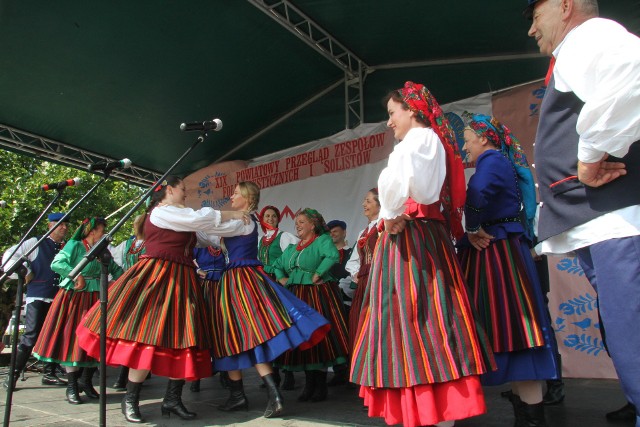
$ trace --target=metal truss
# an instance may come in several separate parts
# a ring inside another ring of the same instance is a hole
[[[5,147],[11,151],[23,153],[38,158],[78,169],[87,171],[90,164],[101,161],[111,161],[118,160],[72,146],[4,125],[0,123],[0,146]],[[157,172],[134,166],[127,169],[118,169],[111,172],[111,177],[144,187],[149,186],[157,181],[162,174]]]
[[[274,0],[247,0],[252,4],[299,38],[345,72],[345,128],[355,127],[364,121],[363,96],[363,84],[365,76],[372,71],[369,66],[330,34],[287,0],[278,1]]]

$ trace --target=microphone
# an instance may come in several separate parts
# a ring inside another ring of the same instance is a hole
[[[0,200],[0,208],[5,208],[7,206],[7,202],[3,200]]]
[[[81,179],[77,177],[76,178],[63,181],[57,183],[45,184],[40,187],[45,191],[62,189],[63,189],[68,186],[73,186],[79,184],[81,181]]]
[[[132,163],[129,159],[126,158],[121,160],[108,162],[106,161],[101,161],[91,164],[88,169],[91,172],[99,171],[103,171],[107,172],[117,168],[125,168],[125,169],[130,167]]]
[[[211,130],[218,131],[222,129],[223,125],[222,121],[218,118],[209,121],[186,123],[182,123],[179,130],[188,132],[191,131],[207,131]]]

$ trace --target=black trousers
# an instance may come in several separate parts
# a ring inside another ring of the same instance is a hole
[[[20,341],[20,345],[24,348],[30,351],[34,347],[52,303],[39,300],[36,300],[27,305],[25,320],[25,330]]]

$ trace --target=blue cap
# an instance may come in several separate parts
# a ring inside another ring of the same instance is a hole
[[[528,2],[528,6],[524,9],[523,14],[526,18],[531,20],[533,16],[533,12],[535,4],[541,0],[527,0]]]
[[[330,230],[336,227],[340,227],[344,230],[348,229],[347,228],[347,226],[345,222],[340,220],[333,220],[328,223],[327,224],[328,229]]]
[[[60,212],[58,213],[50,213],[48,216],[49,223],[50,222],[56,222],[63,218],[65,214],[65,213]],[[67,218],[66,217],[65,222],[69,222],[69,219]]]

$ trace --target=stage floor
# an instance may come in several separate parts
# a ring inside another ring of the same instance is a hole
[[[148,426],[187,426],[194,427],[227,425],[250,426],[284,426],[291,427],[314,426],[386,426],[382,419],[368,418],[356,390],[345,387],[330,388],[329,398],[324,402],[314,403],[299,403],[296,399],[302,389],[304,378],[303,373],[296,373],[296,388],[292,391],[283,391],[286,411],[282,418],[266,419],[262,417],[267,398],[264,389],[259,388],[260,380],[254,370],[246,370],[245,375],[245,389],[250,403],[248,411],[229,413],[219,411],[216,406],[226,400],[228,392],[221,387],[217,376],[202,380],[200,393],[192,393],[185,384],[183,400],[188,409],[199,414],[194,421],[183,421],[177,417],[161,418],[160,407],[167,379],[154,376],[145,382],[141,395],[141,412]],[[26,381],[18,381],[11,410],[11,425],[16,427],[31,426],[98,426],[100,420],[98,400],[90,401],[82,394],[85,404],[72,406],[65,401],[65,387],[42,386],[38,372],[26,372]],[[566,401],[556,406],[547,407],[547,418],[551,427],[574,427],[633,426],[634,422],[613,424],[606,421],[604,414],[625,405],[625,400],[616,380],[566,379]],[[488,412],[481,416],[457,422],[455,426],[468,427],[496,427],[512,426],[514,421],[511,404],[499,394],[508,387],[492,387],[486,389]],[[108,426],[132,426],[121,416],[120,405],[124,392],[117,392],[110,388],[116,377],[117,371],[111,367],[107,369],[107,391],[106,420]],[[6,390],[0,386],[0,412],[3,420],[5,410]],[[3,381],[7,367],[1,369]],[[94,382],[98,389],[99,380],[96,375]]]

